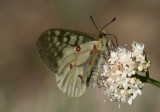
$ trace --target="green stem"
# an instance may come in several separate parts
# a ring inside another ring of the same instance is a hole
[[[151,78],[150,77],[147,81],[147,83],[153,84],[154,85],[160,88],[160,82],[155,80]]]
[[[148,74],[150,73],[148,72],[147,71],[146,76],[143,76],[136,74],[132,76],[135,77],[139,79],[143,82],[145,83],[149,83],[156,86],[160,88],[160,82],[151,78],[150,78]]]

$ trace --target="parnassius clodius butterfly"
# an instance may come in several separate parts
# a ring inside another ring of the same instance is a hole
[[[71,30],[58,28],[54,28],[48,30],[43,33],[42,34],[37,42],[37,46],[39,51],[40,56],[44,63],[55,73],[58,86],[62,92],[72,97],[76,97],[80,96],[85,92],[88,85],[89,82],[90,84],[90,79],[94,80],[94,77],[97,77],[100,73],[100,65],[104,63],[105,59],[108,57],[108,53],[107,42],[105,34],[103,30],[102,30],[98,36],[92,34]],[[92,76],[92,72],[94,68],[94,73]]]

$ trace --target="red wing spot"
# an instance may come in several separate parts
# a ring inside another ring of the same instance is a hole
[[[83,77],[80,73],[78,76],[81,80]]]
[[[89,62],[89,64],[92,64],[93,62],[92,58]]]
[[[82,49],[81,48],[79,45],[76,49],[77,53],[78,52]]]
[[[96,49],[96,45],[94,43],[94,49]]]
[[[73,64],[70,64],[70,68],[71,70],[73,66],[71,65]]]
[[[93,55],[94,53],[94,51],[90,51],[90,54]]]

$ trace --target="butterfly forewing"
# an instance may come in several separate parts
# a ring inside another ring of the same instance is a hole
[[[40,56],[45,64],[56,74],[56,78],[58,85],[58,86],[62,92],[70,96],[75,97],[82,95],[85,92],[86,88],[86,82],[92,70],[93,66],[99,55],[99,50],[101,46],[101,44],[98,40],[96,36],[91,34],[75,31],[63,29],[57,29],[51,29],[44,32],[41,36],[37,42],[37,45],[39,50]]]

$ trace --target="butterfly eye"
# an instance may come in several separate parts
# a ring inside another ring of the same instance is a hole
[[[99,35],[99,38],[102,38],[103,36],[103,34],[101,32]]]
[[[107,35],[104,33],[100,33],[99,36],[99,38],[105,37]]]
[[[104,33],[101,34],[104,36],[106,36],[106,34]]]

